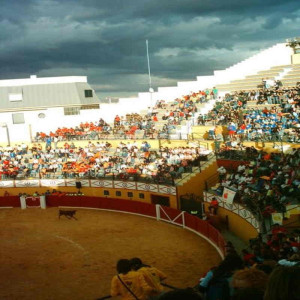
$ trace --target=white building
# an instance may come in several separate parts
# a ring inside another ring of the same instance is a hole
[[[43,131],[48,132],[64,126],[77,126],[81,121],[92,120],[94,121],[99,120],[99,114],[100,102],[95,92],[87,82],[87,77],[83,76],[38,78],[33,75],[27,79],[0,80],[0,143],[4,143],[24,141],[30,141],[33,135],[37,132]]]

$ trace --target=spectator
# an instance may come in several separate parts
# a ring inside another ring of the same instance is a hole
[[[150,299],[155,298],[160,295],[163,291],[163,287],[160,282],[167,278],[165,274],[156,268],[155,267],[151,267],[142,263],[141,259],[137,258],[132,258],[130,261],[132,270],[137,271],[143,275],[148,285],[153,288],[153,291],[149,296]]]
[[[281,267],[276,268],[271,274],[268,282],[264,298],[264,300],[300,300],[300,286],[299,282],[300,274],[300,266],[286,267]]]
[[[158,299],[159,300],[203,300],[202,296],[194,290],[190,288],[186,288],[188,289],[179,289],[162,294]]]
[[[227,171],[225,167],[223,166],[222,166],[218,168],[217,171],[219,174],[221,182],[224,178],[225,179]]]
[[[216,215],[218,210],[219,203],[216,197],[213,197],[208,208],[211,215]]]
[[[260,296],[258,298],[263,299],[264,292],[267,284],[268,278],[267,274],[260,270],[254,268],[250,269],[247,269],[236,271],[233,276],[231,284],[234,289],[235,290],[234,295],[239,294],[235,292],[238,290],[245,289],[249,290],[250,289],[256,291],[256,294]]]
[[[111,284],[111,297],[120,296],[124,300],[136,300],[134,299],[147,300],[148,296],[153,290],[146,282],[142,274],[135,271],[131,271],[130,261],[126,259],[120,259],[117,263],[117,270],[118,274],[113,277]]]
[[[261,291],[257,289],[249,288],[241,288],[243,289],[239,289],[235,290],[234,295],[233,295],[231,300],[263,300],[264,298],[264,293]]]
[[[243,268],[243,262],[241,258],[236,254],[228,254],[225,258],[220,264],[219,266],[212,271],[211,278],[208,283],[206,290],[206,300],[216,300],[220,299],[225,300],[229,300],[233,293],[233,289],[230,286],[229,282],[230,282],[235,271]]]

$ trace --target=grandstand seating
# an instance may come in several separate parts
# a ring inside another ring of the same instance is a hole
[[[258,86],[262,84],[262,80],[263,78],[267,78],[273,80],[274,80],[281,75],[280,74],[284,72],[285,68],[290,68],[290,66],[284,66],[280,67],[273,67],[268,70],[263,71],[259,71],[259,72],[253,75],[249,75],[242,79],[231,81],[230,83],[221,85],[217,85],[217,88],[221,91],[231,91],[250,90],[254,90],[258,88]]]
[[[281,81],[282,81],[283,85],[286,86],[291,87],[296,86],[299,81],[300,83],[300,65],[293,65],[292,68],[289,73],[284,76]]]
[[[242,79],[234,80],[227,84],[222,84],[215,86],[221,91],[237,91],[244,90],[248,91],[257,89],[262,83],[262,79],[276,80],[281,79],[283,86],[288,87],[292,87],[296,85],[300,80],[300,65],[284,65],[282,66],[278,66],[272,67],[268,70],[260,71],[255,74],[251,75],[247,75],[246,77]]]

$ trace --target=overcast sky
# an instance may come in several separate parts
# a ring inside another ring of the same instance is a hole
[[[174,85],[179,81],[195,80],[197,75],[211,75],[215,69],[223,69],[279,42],[284,42],[286,38],[300,36],[300,7],[299,0],[62,0],[58,1],[48,0],[0,0],[0,79],[26,78],[33,73],[41,77],[55,76],[87,75],[89,82],[101,98],[108,97],[136,96],[138,92],[145,92],[149,89],[145,41],[148,39],[153,87]]]

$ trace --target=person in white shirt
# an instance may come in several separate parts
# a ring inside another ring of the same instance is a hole
[[[237,171],[240,173],[244,171],[246,167],[245,165],[239,165]]]

